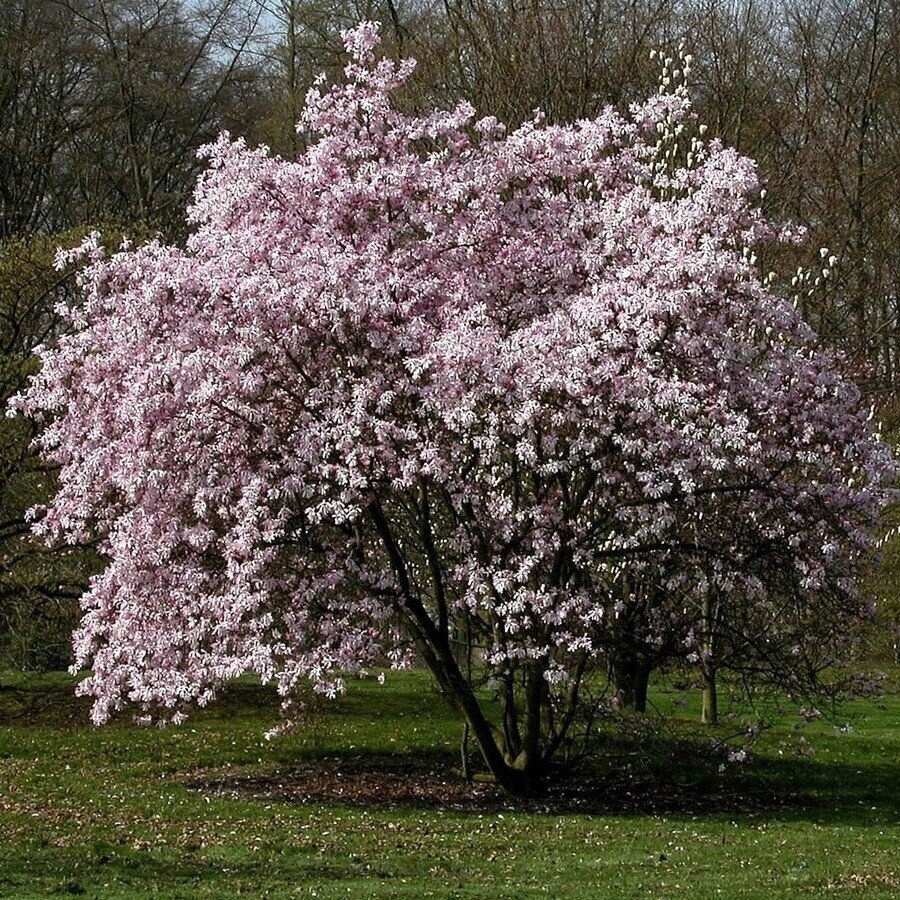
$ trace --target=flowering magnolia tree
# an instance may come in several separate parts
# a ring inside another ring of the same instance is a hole
[[[71,314],[71,333],[42,353],[43,369],[13,406],[42,421],[42,450],[60,469],[61,488],[36,525],[52,541],[100,540],[109,565],[92,583],[75,646],[98,724],[129,702],[177,716],[188,701],[208,702],[220,684],[248,671],[276,682],[288,708],[301,678],[328,695],[341,690],[343,676],[384,660],[422,659],[466,721],[492,774],[510,792],[535,792],[551,759],[577,727],[590,680],[630,604],[648,601],[650,627],[700,645],[710,596],[733,598],[743,618],[781,645],[786,635],[823,616],[839,631],[862,614],[853,579],[894,473],[891,456],[872,434],[854,388],[836,373],[791,304],[774,294],[744,247],[780,236],[751,204],[757,185],[752,162],[714,142],[688,141],[690,110],[684,89],[661,93],[625,118],[613,111],[563,128],[534,121],[508,134],[494,119],[477,119],[469,104],[420,116],[404,115],[391,100],[414,66],[376,57],[377,27],[366,23],[344,36],[350,57],[344,85],[311,90],[300,127],[319,136],[297,161],[282,160],[224,137],[212,146],[188,216],[195,229],[185,249],[153,243],[104,258],[95,246],[81,277],[87,300]],[[490,675],[502,710],[492,721],[477,685]]]

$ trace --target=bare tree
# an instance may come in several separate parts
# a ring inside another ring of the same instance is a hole
[[[0,239],[55,227],[56,205],[52,198],[59,188],[58,177],[60,162],[79,126],[77,110],[86,80],[87,69],[83,36],[68,27],[63,9],[52,0],[0,0]]]

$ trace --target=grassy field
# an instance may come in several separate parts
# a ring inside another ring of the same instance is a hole
[[[451,773],[461,730],[422,673],[388,675],[387,683],[358,682],[302,733],[267,741],[262,734],[278,720],[270,693],[252,684],[239,684],[217,705],[178,727],[160,731],[119,723],[97,730],[87,724],[84,704],[71,698],[71,680],[61,675],[7,679],[0,693],[0,897],[67,895],[94,897],[508,897],[656,898],[900,897],[900,696],[850,704],[833,720],[808,723],[784,712],[756,745],[751,762],[720,771],[674,734],[652,741],[653,756],[645,757],[641,741],[612,743],[598,776],[602,791],[581,804],[553,799],[514,810],[487,787],[470,802]],[[658,689],[653,704],[672,721],[696,714],[693,699]],[[403,780],[422,786],[421,797],[393,795]],[[428,795],[446,781],[446,807],[438,808]],[[802,755],[808,741],[816,750],[812,757]]]

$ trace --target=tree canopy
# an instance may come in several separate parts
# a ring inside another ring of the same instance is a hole
[[[613,109],[566,126],[535,119],[511,131],[464,103],[419,115],[401,112],[392,99],[414,67],[377,56],[378,27],[365,23],[344,35],[350,58],[342,84],[312,90],[299,127],[317,136],[300,156],[289,161],[223,136],[212,145],[188,216],[194,230],[184,249],[156,241],[106,257],[89,241],[81,281],[87,299],[70,314],[71,332],[41,353],[43,368],[13,405],[40,420],[43,452],[60,470],[60,488],[37,525],[51,541],[98,541],[110,563],[92,582],[76,643],[77,665],[93,668],[79,689],[93,698],[97,723],[130,702],[180,715],[187,701],[207,702],[220,684],[249,670],[276,682],[288,706],[301,678],[327,694],[340,690],[342,677],[386,658],[401,664],[418,653],[465,717],[493,774],[509,791],[536,791],[549,761],[574,731],[620,617],[640,601],[652,634],[702,655],[712,596],[726,630],[756,649],[759,668],[797,680],[831,659],[867,607],[854,582],[896,472],[892,456],[875,434],[856,388],[840,375],[794,307],[758,269],[752,246],[795,237],[761,215],[754,164],[696,127],[680,74],[691,58],[664,62],[670,86],[624,115]],[[493,722],[477,688],[488,676],[498,692],[502,714]]]

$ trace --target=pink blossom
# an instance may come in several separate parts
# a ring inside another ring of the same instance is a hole
[[[680,644],[691,646],[700,596],[712,588],[743,599],[771,636],[825,616],[841,630],[861,607],[852,584],[897,469],[868,422],[857,389],[840,375],[792,306],[763,281],[743,246],[778,236],[749,198],[759,194],[754,163],[714,142],[700,147],[693,162],[662,174],[654,151],[658,122],[692,123],[686,98],[658,96],[626,118],[609,108],[593,120],[552,127],[538,119],[510,132],[464,105],[419,116],[399,112],[391,96],[413,67],[376,56],[377,27],[367,23],[344,37],[351,56],[344,84],[311,90],[301,124],[319,137],[297,160],[283,160],[224,136],[203,151],[209,161],[188,216],[195,229],[184,249],[153,242],[100,259],[92,248],[80,278],[85,302],[70,315],[71,332],[42,352],[42,369],[12,407],[39,420],[44,457],[60,469],[60,490],[35,527],[48,541],[98,541],[110,564],[92,582],[75,642],[76,666],[93,669],[79,689],[94,698],[93,718],[100,723],[128,703],[175,712],[246,671],[274,681],[288,700],[302,678],[329,696],[340,690],[346,673],[421,653],[447,669],[464,634],[471,634],[476,660],[502,679],[512,670],[541,672],[549,702],[562,702],[581,660],[598,658],[622,608],[637,597],[622,585],[660,592],[686,613],[659,614],[658,630],[684,625]]]

